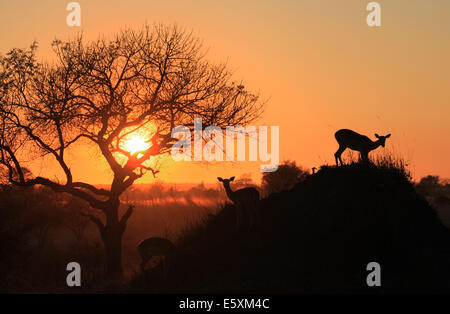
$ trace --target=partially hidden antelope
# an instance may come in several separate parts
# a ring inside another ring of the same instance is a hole
[[[336,165],[338,166],[338,160],[342,166],[343,164],[341,157],[342,154],[346,148],[360,152],[361,159],[365,162],[369,162],[368,153],[373,150],[380,146],[385,147],[385,140],[392,135],[381,136],[375,133],[375,137],[379,140],[373,141],[368,137],[348,129],[341,129],[335,133],[335,137],[338,143],[339,143],[339,147],[335,154]]]
[[[224,179],[218,176],[218,181],[222,182],[228,197],[234,204],[236,209],[236,225],[238,229],[244,221],[244,219],[248,220],[249,227],[252,227],[255,222],[255,220],[259,223],[261,219],[259,213],[258,209],[258,205],[260,198],[260,193],[255,188],[251,187],[244,188],[237,190],[233,191],[230,186],[230,182],[232,182],[235,178],[234,176],[228,179]]]
[[[167,267],[167,262],[166,260],[168,255],[172,253],[175,248],[174,244],[170,241],[166,239],[158,237],[151,237],[144,240],[139,243],[138,247],[138,251],[140,255],[142,260],[141,265],[141,269],[143,273],[147,264],[153,256],[157,256],[161,257],[161,265],[164,272]]]

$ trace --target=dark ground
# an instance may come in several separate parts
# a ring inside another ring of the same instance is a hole
[[[217,216],[211,216],[206,223],[187,232],[181,240],[174,255],[169,257],[170,266],[165,278],[158,267],[142,275],[137,275],[124,290],[141,292],[280,293],[340,293],[355,292],[359,293],[428,292],[450,292],[450,232],[439,220],[434,210],[423,197],[417,194],[408,176],[403,170],[390,166],[380,166],[353,164],[337,168],[324,166],[317,174],[308,177],[289,191],[273,194],[261,201],[262,224],[261,228],[237,232],[234,223],[234,207],[228,204]],[[381,287],[369,288],[366,283],[367,264],[374,261],[381,265]]]

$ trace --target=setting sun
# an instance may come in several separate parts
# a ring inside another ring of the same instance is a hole
[[[126,150],[132,154],[133,154],[140,151],[144,151],[149,148],[152,145],[146,141],[143,137],[139,136],[135,136],[129,140],[126,141],[124,145]]]

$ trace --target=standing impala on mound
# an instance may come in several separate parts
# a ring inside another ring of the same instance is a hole
[[[245,217],[245,215],[248,220],[249,226],[252,227],[255,220],[260,220],[258,209],[258,204],[260,197],[259,191],[252,187],[249,187],[233,191],[230,186],[230,182],[234,180],[234,176],[229,179],[223,179],[220,177],[218,177],[218,181],[222,182],[226,191],[228,198],[235,204],[236,210],[236,224],[238,229],[239,227]]]
[[[366,136],[357,133],[351,130],[347,129],[341,129],[335,133],[335,137],[338,143],[339,143],[339,147],[335,154],[336,164],[338,167],[338,159],[343,166],[341,155],[346,148],[349,148],[356,151],[360,151],[361,158],[364,162],[369,162],[368,153],[373,150],[380,146],[385,147],[385,140],[391,136],[391,134],[382,137],[375,133],[375,137],[379,139],[377,141],[373,141]]]

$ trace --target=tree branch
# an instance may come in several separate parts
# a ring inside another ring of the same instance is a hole
[[[84,213],[82,213],[82,215],[90,219],[98,228],[103,239],[105,232],[105,227],[100,218],[96,217],[96,216]]]

